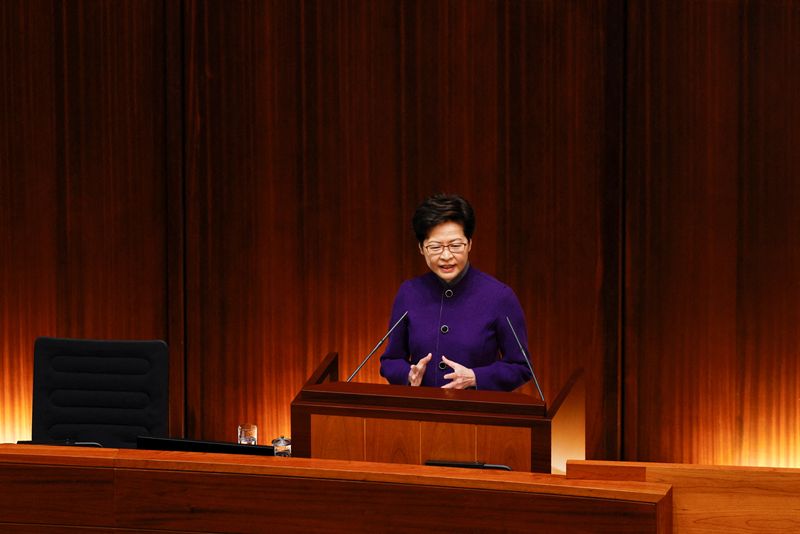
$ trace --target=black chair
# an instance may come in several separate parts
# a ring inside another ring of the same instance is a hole
[[[36,443],[60,443],[95,442],[105,447],[124,448],[135,448],[137,435],[166,437],[168,433],[168,349],[165,342],[157,340],[149,341],[87,340],[40,337],[35,341],[32,441]]]

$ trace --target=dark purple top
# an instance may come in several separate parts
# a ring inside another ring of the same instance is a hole
[[[451,372],[451,368],[440,369],[441,354],[471,369],[475,372],[477,389],[500,390],[510,391],[531,379],[531,374],[506,318],[510,319],[520,341],[527,351],[527,335],[524,316],[519,302],[512,289],[492,277],[469,266],[462,279],[450,287],[432,272],[406,281],[401,286],[395,298],[389,325],[393,325],[407,309],[409,315],[391,334],[386,351],[381,357],[381,373],[391,384],[407,384],[410,365],[431,353],[433,357],[427,366],[421,385],[439,387],[450,382],[442,377]]]

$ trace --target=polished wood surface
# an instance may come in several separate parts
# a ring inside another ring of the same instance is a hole
[[[587,459],[587,443],[585,438],[586,420],[586,383],[587,379],[582,370],[577,370],[573,375],[568,383],[562,390],[563,398],[557,398],[548,411],[555,414],[551,430],[552,456],[551,460],[553,473],[564,474],[566,470],[566,462],[570,459]]]
[[[299,18],[302,2],[210,2],[189,0],[183,3],[185,96],[186,335],[187,345],[186,389],[187,435],[204,439],[234,440],[238,423],[257,423],[262,441],[289,434],[288,405],[309,372],[306,341],[329,329],[309,316],[309,309],[320,301],[309,302],[308,284],[317,274],[327,272],[336,262],[309,252],[319,240],[307,241],[305,215],[316,208],[303,203],[300,99],[302,95]],[[315,267],[312,271],[303,260],[308,251]],[[332,335],[325,342],[340,343]],[[325,242],[335,241],[327,232]]]
[[[777,532],[800,533],[800,511],[797,505],[800,500],[800,469],[721,466],[628,462],[569,461],[566,476],[571,480],[626,480],[670,484],[673,491],[673,527],[676,534],[712,534]]]
[[[54,266],[57,260],[57,247],[54,232],[58,202],[53,178],[58,170],[51,140],[39,139],[43,132],[55,132],[55,104],[54,57],[48,44],[54,31],[54,19],[49,15],[51,7],[48,1],[32,2],[20,1],[0,3],[0,19],[2,26],[0,45],[0,67],[4,82],[0,84],[0,211],[0,351],[0,443],[31,436],[33,339],[41,332],[52,332],[56,327],[55,298],[57,284]],[[11,84],[5,80],[27,80],[27,84]]]
[[[3,502],[0,517],[0,526],[4,523],[21,523],[40,522],[55,525],[74,523],[76,517],[82,517],[81,524],[87,526],[107,526],[109,521],[97,510],[112,510],[114,505],[114,473],[110,470],[72,467],[64,469],[55,468],[51,465],[43,466],[1,466],[0,471],[0,498]],[[38,521],[32,521],[32,508],[36,510]],[[70,488],[72,495],[65,495],[65,488]]]
[[[312,415],[310,423],[310,434],[313,438],[310,444],[310,458],[322,458],[364,461],[366,457],[365,418],[355,417],[324,415]]]
[[[167,339],[170,351],[170,432],[172,436],[181,437],[185,436],[186,384],[185,359],[186,355],[185,306],[186,291],[185,274],[186,263],[185,238],[184,128],[183,101],[185,92],[183,70],[183,34],[173,29],[182,26],[183,16],[181,3],[167,0],[164,6],[164,44],[165,110],[164,122],[165,130],[165,169],[166,179],[167,269]]]
[[[800,3],[790,1],[738,2],[657,1],[629,3],[626,151],[627,288],[625,345],[624,459],[751,465],[800,466],[800,329],[800,285],[797,274],[800,270],[800,153],[795,146],[800,130],[800,48]]]
[[[552,459],[549,468],[534,465],[533,457],[540,457],[534,452],[538,434],[548,434],[546,429],[535,429],[532,433],[523,428],[496,426],[476,425],[475,452],[474,461],[505,465],[516,471],[541,471],[552,472]],[[552,458],[553,443],[551,443],[549,452]],[[444,456],[445,460],[450,459]]]
[[[37,335],[166,339],[171,352],[171,427],[175,435],[231,440],[239,422],[257,422],[262,441],[290,432],[289,404],[322,353],[338,349],[349,373],[385,331],[393,294],[401,280],[425,271],[408,226],[414,204],[433,191],[459,191],[472,200],[479,216],[472,263],[514,287],[527,315],[531,352],[548,401],[574,368],[585,368],[588,457],[800,466],[799,389],[800,245],[798,124],[800,4],[792,0],[509,1],[171,0],[6,0],[0,3],[0,383],[0,442],[29,438],[32,346]],[[380,383],[377,355],[356,379]]]
[[[506,465],[516,471],[531,471],[531,430],[523,428],[401,420],[318,415],[311,415],[311,457],[316,458],[395,463],[424,464],[429,460],[476,462]]]
[[[396,463],[423,464],[429,460],[466,461],[505,465],[517,470],[549,473],[555,470],[564,473],[563,460],[555,465],[552,458],[563,455],[564,451],[576,451],[574,458],[585,458],[585,428],[583,414],[584,405],[582,372],[577,371],[556,397],[556,405],[549,408],[540,400],[521,393],[471,390],[453,390],[333,381],[338,374],[338,355],[332,352],[324,358],[292,402],[293,455],[301,457],[362,460]],[[552,428],[561,426],[557,438],[569,443],[554,440]],[[559,411],[563,408],[565,412],[563,419]]]
[[[585,532],[588,524],[594,532],[668,532],[672,493],[668,485],[625,481],[575,481],[556,476],[377,463],[157,451],[115,450],[96,451],[71,447],[9,446],[0,446],[0,477],[5,483],[0,491],[16,495],[15,501],[0,499],[0,525],[5,527],[12,502],[14,523],[42,528],[57,521],[57,528],[98,526],[107,529],[195,532],[253,532],[271,529],[312,532],[346,529],[359,532],[369,530],[418,531],[421,525],[435,525],[437,530],[453,532],[465,529],[521,532],[544,527],[564,532]],[[78,506],[71,512],[64,504],[74,499],[80,504],[82,497],[73,493],[80,486],[92,483],[98,476],[102,480],[95,486],[102,494],[87,493],[84,499],[94,498],[101,504],[105,498],[104,513],[88,513]],[[38,509],[37,490],[48,484],[50,494],[65,511],[56,517]],[[441,519],[441,502],[460,511],[445,521]],[[414,515],[399,503],[416,503]]]
[[[426,271],[409,226],[413,207],[427,195],[443,190],[461,192],[474,203],[478,216],[472,262],[515,288],[527,313],[532,355],[546,395],[554,395],[573,369],[584,366],[595,378],[590,384],[589,448],[597,454],[615,454],[616,438],[617,340],[618,186],[618,97],[603,95],[615,82],[619,65],[597,50],[616,50],[618,35],[603,25],[619,2],[490,2],[257,1],[242,3],[197,0],[185,2],[186,48],[187,431],[191,436],[231,440],[238,422],[256,422],[266,437],[289,433],[289,402],[322,355],[333,349],[341,353],[343,374],[348,375],[386,331],[393,297],[402,280]],[[380,383],[378,352],[355,380]]]
[[[475,425],[461,424],[451,424],[432,422],[420,422],[420,447],[423,452],[421,464],[430,459],[443,459],[457,461],[479,461],[478,449],[482,454],[485,450],[478,445],[478,430]],[[530,466],[524,470],[530,471]],[[519,456],[525,457],[524,453]]]
[[[365,420],[365,460],[377,462],[415,464],[421,464],[422,450],[421,433],[420,429],[421,423],[414,420],[382,419],[370,418]]]
[[[156,0],[107,2],[10,1],[0,3],[0,79],[0,218],[0,392],[0,442],[30,438],[33,343],[37,336],[132,339],[170,339],[167,321],[170,300],[168,295],[166,162],[164,49],[166,32],[162,2]],[[180,344],[171,347],[174,361],[180,363]],[[172,426],[179,433],[179,421]]]

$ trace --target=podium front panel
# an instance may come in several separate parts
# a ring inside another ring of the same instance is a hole
[[[338,354],[330,353],[323,360],[293,400],[291,410],[293,455],[301,457],[421,464],[428,460],[469,461],[506,465],[516,470],[550,473],[553,467],[554,422],[563,420],[556,438],[575,442],[577,454],[582,451],[585,443],[583,396],[577,395],[583,382],[582,370],[576,370],[548,407],[544,401],[518,392],[506,392],[412,387],[338,381]],[[575,406],[578,417],[571,417],[570,406]],[[564,417],[558,412],[563,407]]]
[[[531,471],[530,451],[532,447],[531,430],[526,428],[419,421],[399,419],[386,419],[323,415],[313,414],[311,418],[311,457],[316,458],[394,463],[423,464],[429,460],[462,461],[506,465],[517,471]]]

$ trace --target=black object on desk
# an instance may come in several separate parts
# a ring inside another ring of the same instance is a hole
[[[38,445],[61,446],[67,446],[90,447],[103,448],[103,445],[97,442],[91,441],[78,441],[71,439],[66,439],[62,440],[20,440],[15,443],[22,445]]]
[[[235,443],[207,441],[178,438],[163,438],[148,436],[137,436],[137,449],[172,451],[216,453],[241,454],[268,456],[274,456],[274,448],[270,446],[246,445]]]
[[[481,462],[458,461],[440,460],[428,460],[424,463],[429,466],[452,467],[480,469],[484,469],[501,470],[512,471],[510,466],[499,464],[489,464]]]

